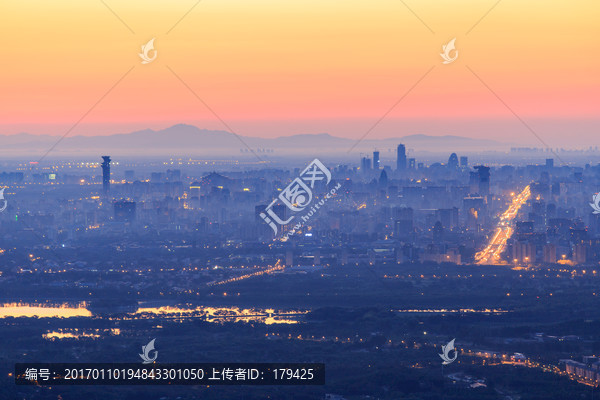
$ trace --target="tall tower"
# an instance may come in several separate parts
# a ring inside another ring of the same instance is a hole
[[[448,163],[448,167],[451,169],[457,169],[459,165],[458,156],[457,157],[456,153],[452,153],[449,158]]]
[[[103,177],[102,181],[103,185],[103,190],[104,194],[108,194],[110,191],[110,163],[111,161],[110,156],[102,156],[103,161],[101,165],[102,169]]]
[[[490,181],[490,168],[482,165],[473,167],[478,171],[479,193],[481,196],[485,196],[489,195]]]
[[[380,169],[380,157],[379,159],[380,154],[379,151],[374,151],[373,154],[373,169],[378,170]]]
[[[403,144],[399,144],[397,148],[397,170],[405,170],[407,166],[406,149],[404,145]]]
[[[371,159],[370,159],[367,157],[362,157],[361,162],[361,168],[363,172],[364,173],[369,170],[371,169]]]

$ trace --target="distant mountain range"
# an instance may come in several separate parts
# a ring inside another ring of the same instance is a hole
[[[117,155],[180,156],[237,156],[247,153],[251,155],[248,147],[257,153],[279,155],[306,153],[313,154],[339,154],[348,153],[357,140],[333,136],[325,133],[313,134],[303,134],[274,138],[264,138],[237,136],[229,132],[206,130],[191,125],[180,124],[157,131],[149,129],[127,133],[99,136],[74,136],[64,138],[50,153],[51,158],[70,155],[95,155],[102,153]],[[507,149],[508,144],[486,139],[476,139],[458,136],[433,136],[416,134],[397,138],[373,139],[366,138],[353,148],[352,153],[371,152],[376,149],[381,151],[383,156],[386,151],[393,151],[399,143],[405,144],[408,149],[413,149],[417,152],[458,152]],[[39,135],[22,133],[14,135],[0,135],[0,153],[4,156],[41,156],[59,140],[59,136]]]

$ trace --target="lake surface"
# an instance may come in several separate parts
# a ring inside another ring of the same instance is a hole
[[[174,319],[180,321],[195,319],[201,319],[214,323],[237,322],[255,322],[267,324],[294,324],[299,323],[299,318],[308,313],[308,310],[283,310],[252,308],[245,309],[236,307],[227,307],[179,306],[158,306],[150,307],[138,306],[135,312],[127,313],[123,319]],[[0,319],[9,317],[50,318],[94,317],[93,313],[88,310],[86,302],[72,303],[32,303],[15,302],[0,304]],[[54,337],[61,337],[59,333]]]
[[[0,304],[0,318],[15,317],[15,318],[22,317],[55,318],[87,317],[91,317],[92,313],[85,307],[87,306],[85,302],[81,302],[76,304],[71,304],[65,303],[61,304],[39,303],[29,304],[31,303],[8,303]]]

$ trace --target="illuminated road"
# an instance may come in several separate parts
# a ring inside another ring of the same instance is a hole
[[[278,260],[275,265],[269,267],[263,270],[256,272],[235,277],[230,278],[225,280],[208,283],[208,286],[222,285],[243,280],[254,277],[272,273],[278,271],[282,271],[285,269],[285,265],[280,264],[281,260]]]
[[[509,207],[504,213],[500,215],[500,219],[494,235],[486,247],[475,255],[475,260],[477,264],[486,264],[491,265],[498,264],[502,264],[501,255],[504,250],[505,250],[507,241],[512,235],[514,231],[512,224],[513,219],[517,216],[518,212],[531,196],[530,186],[526,186],[523,191],[513,198],[512,202]]]

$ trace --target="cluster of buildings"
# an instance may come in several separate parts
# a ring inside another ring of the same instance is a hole
[[[598,189],[598,179],[594,168],[589,167],[588,176],[579,168],[555,168],[551,159],[546,164],[539,168],[541,177],[530,185],[532,196],[515,226],[515,232],[510,244],[510,262],[517,264],[555,263],[576,264],[597,264],[600,260],[600,215],[590,205],[592,196]]]
[[[417,163],[416,158],[408,158],[405,144],[398,144],[396,152],[396,171],[412,170],[425,168],[425,163]],[[371,159],[367,156],[361,157],[361,161],[360,168],[365,172],[372,170],[379,170],[383,167],[380,158],[380,151],[374,150]],[[459,157],[454,153],[452,153],[447,164],[448,168],[455,169],[468,167],[468,156],[461,156],[459,162]],[[390,171],[392,167],[388,167]]]
[[[0,173],[0,183],[8,187],[9,208],[1,216],[0,234],[16,238],[31,236],[32,229],[58,244],[68,244],[91,234],[117,237],[125,233],[140,234],[151,231],[164,236],[174,234],[188,241],[222,247],[235,243],[247,247],[269,245],[270,251],[280,254],[287,264],[339,264],[425,262],[471,263],[477,252],[486,245],[497,228],[498,216],[506,210],[515,194],[528,184],[531,188],[531,197],[515,216],[501,261],[512,264],[557,263],[585,264],[600,262],[600,214],[594,214],[588,203],[594,188],[600,186],[600,167],[555,167],[552,158],[541,164],[519,166],[469,165],[469,158],[452,153],[446,162],[426,163],[407,157],[406,146],[399,144],[394,164],[381,159],[378,150],[371,157],[362,157],[359,165],[324,163],[332,175],[329,186],[339,185],[340,189],[309,221],[298,228],[300,219],[290,207],[278,201],[285,188],[298,177],[304,166],[289,168],[271,166],[213,171],[202,171],[171,163],[160,169],[155,164],[119,164],[106,155],[95,167],[63,172],[54,166],[49,167]],[[276,233],[260,216],[274,201],[273,210],[280,220],[290,222]],[[313,202],[321,200],[326,192],[315,189]],[[291,240],[280,240],[295,225]]]
[[[569,359],[560,360],[560,364],[564,365],[565,370],[571,379],[582,380],[586,383],[593,385],[600,385],[600,358],[596,356],[584,356],[581,362]]]

